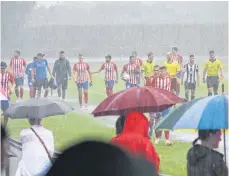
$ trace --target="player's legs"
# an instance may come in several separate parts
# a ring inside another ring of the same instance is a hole
[[[88,99],[88,81],[87,81],[83,83],[84,97],[85,108],[87,111]]]
[[[172,83],[171,87],[171,91],[175,94],[176,94],[176,90],[177,84],[176,78],[174,78],[173,77],[172,81],[171,85]]]
[[[128,89],[132,86],[131,85],[127,80],[126,82],[126,89]]]
[[[208,92],[208,96],[212,96],[213,86],[212,77],[211,76],[207,76],[207,84]]]
[[[165,140],[166,138],[165,144],[169,146],[170,145],[172,145],[172,141],[171,143],[169,136],[170,138],[170,132],[168,131],[164,131],[165,135]],[[169,113],[172,108],[167,108],[169,109],[165,109],[162,113],[162,118],[169,114]]]
[[[149,121],[149,136],[152,137],[153,131],[153,127],[155,123],[155,115],[154,114],[156,113],[151,112],[153,113],[149,113],[150,120]]]
[[[18,100],[20,96],[19,93],[20,79],[21,78],[15,78],[15,94],[17,98]]]
[[[48,79],[47,78],[43,80],[43,89],[45,90],[44,97],[46,98],[48,96],[49,90],[48,83]]]
[[[20,98],[23,99],[24,91],[24,87],[23,89],[24,83],[24,77],[21,77],[19,78],[20,82]]]
[[[82,83],[77,83],[78,94],[80,107],[81,109],[83,107],[82,102],[82,96],[83,98],[82,91],[82,87],[83,89]]]
[[[29,92],[30,98],[33,98],[34,96],[34,86],[31,80],[28,80]]]
[[[191,100],[194,100],[195,99],[195,95],[196,83],[192,83],[190,88],[191,90]]]
[[[176,95],[179,96],[180,92],[180,81],[181,73],[180,71],[177,75],[176,84]]]
[[[60,83],[57,88],[58,97],[61,98],[61,93],[62,85]]]
[[[189,83],[187,82],[186,81],[184,85],[185,89],[185,97],[188,102],[189,100]]]
[[[218,95],[219,79],[219,77],[218,76],[214,76],[213,79],[213,89],[214,95]]]
[[[66,91],[68,84],[68,80],[66,79],[64,79],[62,85],[62,99],[64,100],[66,96]]]
[[[108,83],[108,96],[112,95],[113,94],[114,80],[110,80]]]
[[[34,82],[35,88],[35,95],[33,96],[37,96],[35,97],[40,98],[41,94],[42,84],[43,86],[43,80],[35,80],[35,84]]]
[[[106,91],[106,95],[109,96],[109,81],[105,81]]]

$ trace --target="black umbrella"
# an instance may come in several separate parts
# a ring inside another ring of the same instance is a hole
[[[4,112],[4,116],[5,116],[9,117],[13,119],[28,118],[32,119],[37,118],[41,119],[42,118],[50,116],[61,115],[62,115],[74,110],[74,108],[73,108],[65,102],[63,101],[54,100],[46,99],[39,99],[33,98],[35,99],[31,99],[14,104],[13,104]]]

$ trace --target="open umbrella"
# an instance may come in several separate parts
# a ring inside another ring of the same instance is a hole
[[[14,104],[11,105],[4,113],[4,115],[13,119],[28,118],[40,118],[40,119],[45,117],[58,115],[62,115],[74,110],[72,107],[65,102],[63,101],[54,100],[46,99],[30,99],[25,101]]]
[[[222,95],[208,96],[210,97],[203,98],[199,98],[189,102],[187,102],[175,109],[158,123],[155,127],[155,129],[190,129],[207,130],[212,129],[210,130],[219,129],[224,129],[224,145],[225,161],[226,159],[226,143],[225,130],[228,129],[228,96],[223,94]]]
[[[144,113],[149,112],[161,112],[166,109],[178,103],[183,103],[184,101],[185,100],[178,97],[174,94],[169,92],[169,91],[161,89],[149,87],[140,87],[136,87],[130,88],[126,90],[118,92],[108,97],[99,104],[92,113],[95,117],[97,116],[118,115],[125,115],[130,112],[136,111]]]

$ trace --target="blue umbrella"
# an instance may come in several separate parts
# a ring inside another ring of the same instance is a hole
[[[214,95],[216,96],[211,96],[203,98],[199,98],[189,102],[187,102],[183,104],[177,108],[172,111],[155,126],[155,129],[203,129],[201,130],[208,129],[228,129],[228,96],[226,95]]]

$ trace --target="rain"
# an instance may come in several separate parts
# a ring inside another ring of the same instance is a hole
[[[165,55],[173,46],[177,46],[184,57],[184,61],[187,62],[189,54],[196,54],[196,64],[203,65],[205,60],[208,59],[208,51],[214,49],[217,55],[225,65],[225,79],[227,79],[228,67],[227,69],[228,56],[228,2],[209,2],[205,1],[197,2],[147,1],[119,2],[111,1],[80,1],[76,2],[72,1],[29,1],[25,2],[21,1],[5,1],[1,3],[1,61],[8,63],[14,50],[20,50],[21,54],[29,64],[37,53],[45,53],[52,70],[55,61],[58,57],[59,51],[64,51],[72,67],[77,60],[78,54],[81,53],[85,56],[85,60],[91,65],[91,69],[97,70],[104,61],[104,56],[108,54],[112,54],[112,61],[119,63],[118,68],[120,72],[124,63],[127,63],[132,51],[136,51],[141,58],[146,58],[148,53],[152,51],[154,53],[156,62],[160,65],[166,59]],[[192,142],[196,137],[196,133],[192,132],[176,132],[171,133],[172,140],[178,140],[184,142]],[[117,117],[112,116],[108,117],[102,117],[95,120],[102,125],[114,128]],[[75,91],[73,96],[67,94],[66,102],[74,107],[76,112],[80,111],[76,103],[78,100]],[[88,93],[96,97],[101,101],[105,98],[104,90],[92,91]],[[89,98],[88,110],[91,112],[95,109],[99,102],[98,100],[91,103]],[[12,174],[16,171],[17,165],[17,161],[11,165]],[[219,151],[223,152],[223,144],[221,141]],[[51,98],[55,99],[58,93],[54,92]],[[27,85],[24,85],[25,90],[28,91]],[[119,91],[118,87],[115,91]]]

